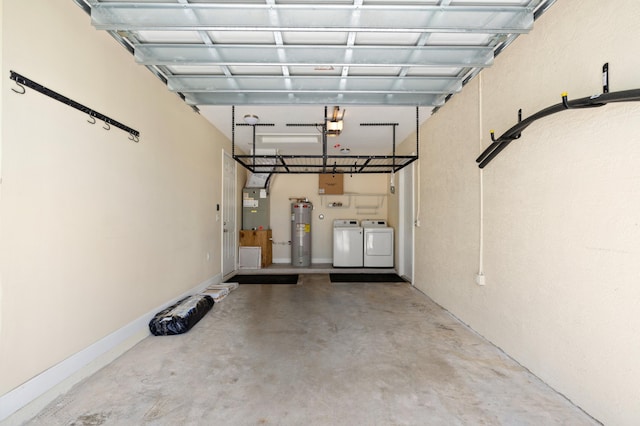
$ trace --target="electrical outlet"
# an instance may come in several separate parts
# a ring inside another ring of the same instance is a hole
[[[475,280],[477,285],[484,286],[485,284],[485,278],[484,274],[476,274]]]

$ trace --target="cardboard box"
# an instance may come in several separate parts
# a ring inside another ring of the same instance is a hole
[[[319,188],[318,193],[322,195],[342,195],[344,192],[344,174],[319,174]]]

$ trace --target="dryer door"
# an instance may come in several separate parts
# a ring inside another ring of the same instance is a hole
[[[393,233],[388,229],[368,229],[365,234],[365,256],[393,256]]]
[[[380,228],[376,229],[365,229],[364,254],[364,267],[393,267],[394,261],[394,251],[393,228]]]

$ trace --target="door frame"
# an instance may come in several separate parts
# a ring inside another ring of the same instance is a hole
[[[221,238],[220,242],[221,252],[220,260],[221,274],[224,279],[237,271],[238,238],[232,238],[231,241],[233,252],[232,271],[225,273],[225,238],[224,234],[225,222],[225,214],[228,207],[225,203],[225,189],[228,189],[227,184],[233,192],[233,200],[231,201],[236,208],[233,220],[233,224],[232,235],[238,235],[238,215],[237,206],[238,202],[237,179],[237,164],[233,157],[223,149],[222,152],[222,185],[221,189],[222,193],[222,197],[221,209],[222,219],[220,222],[220,232]],[[233,177],[230,182],[226,175],[225,161],[230,160],[233,164]]]
[[[415,163],[411,163],[399,172],[398,193],[398,222],[399,226],[398,239],[398,273],[410,281],[412,285],[414,284],[415,270],[415,172]]]

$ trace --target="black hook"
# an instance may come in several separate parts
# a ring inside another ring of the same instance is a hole
[[[522,120],[522,109],[519,109],[518,112],[518,122],[519,124]],[[521,137],[521,133],[519,133],[513,138],[516,139],[517,139]]]
[[[16,80],[15,81],[16,85],[20,87],[23,90],[19,91],[14,88],[10,89],[16,93],[21,94],[25,94],[26,92],[26,88]]]
[[[108,130],[110,130],[110,125],[106,119],[105,121],[104,121],[106,125],[106,126],[107,127],[103,126],[103,129]]]
[[[128,139],[137,143],[138,141],[139,143],[139,137],[135,135],[132,133],[130,133]]]
[[[567,92],[563,92],[561,96],[562,96],[562,102],[565,109],[570,109],[570,107],[568,101],[568,94]]]
[[[495,134],[494,130],[490,130],[490,134],[492,142],[497,142],[502,139],[502,140],[509,139],[507,140],[512,140],[520,138],[521,134],[520,132],[516,135],[512,137],[506,137],[504,134],[501,138],[497,139],[495,138]],[[522,109],[518,109],[518,122],[519,124],[522,120]]]
[[[86,121],[91,124],[95,124],[96,122],[96,121],[95,117],[91,114],[89,114],[90,119],[91,117],[91,121],[89,120]]]
[[[609,93],[609,66],[608,62],[603,65],[602,70],[603,89],[603,93]]]

